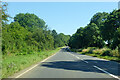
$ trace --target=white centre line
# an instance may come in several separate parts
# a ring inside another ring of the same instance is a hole
[[[77,58],[78,59],[79,59],[81,58],[70,53],[69,54]],[[88,62],[82,59],[80,59],[86,63],[88,63]]]
[[[80,59],[86,63],[88,63],[88,62],[82,59]]]
[[[82,60],[86,63],[87,63],[89,62]]]
[[[77,55],[76,58],[80,59]]]
[[[96,66],[92,66],[98,69],[107,74],[119,80],[120,80],[120,78],[119,77],[112,74]]]
[[[119,80],[120,80],[120,78],[119,77],[112,74],[96,66],[92,66],[98,69],[99,70],[100,70],[105,73]],[[79,59],[80,59],[79,57],[74,55],[70,53],[69,54],[73,56],[74,56]],[[82,59],[80,60],[84,61],[85,63],[89,63],[88,62]]]

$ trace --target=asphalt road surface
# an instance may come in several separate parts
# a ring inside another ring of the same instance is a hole
[[[41,63],[34,66],[28,70],[23,71],[19,74],[18,74],[13,77],[20,78],[89,78],[87,79],[92,78],[103,78],[108,79],[113,78],[111,79],[116,79],[118,80],[120,75],[119,72],[120,72],[119,70],[120,64],[116,62],[112,61],[108,61],[108,60],[101,59],[94,57],[83,55],[73,52],[68,51],[67,48],[62,48],[59,52],[54,55],[46,60],[42,62]]]

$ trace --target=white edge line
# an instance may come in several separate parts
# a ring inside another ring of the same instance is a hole
[[[45,59],[41,61],[39,61],[41,62],[37,64],[32,67],[19,75],[14,78],[18,78],[24,74],[28,72],[37,66],[42,62],[44,62],[48,59],[52,57],[58,53],[56,53],[52,55]]]
[[[96,66],[92,66],[98,69],[111,76],[120,80],[120,78],[119,77],[112,74]]]

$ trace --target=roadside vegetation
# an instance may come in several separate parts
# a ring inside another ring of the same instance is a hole
[[[16,16],[12,18],[7,13],[7,3],[3,3],[2,8],[2,60],[2,78],[6,78],[23,69],[44,59],[60,50],[61,47],[68,45],[72,51],[78,52],[78,53],[92,56],[106,59],[110,60],[114,60],[120,62],[120,10],[113,10],[113,11],[109,13],[103,12],[99,12],[94,15],[91,19],[89,24],[86,26],[80,27],[76,32],[76,33],[71,36],[70,35],[66,35],[62,33],[57,33],[56,30],[50,30],[49,27],[44,20],[38,17],[37,15],[29,13],[22,13],[16,14]],[[8,23],[8,22],[11,18],[14,21],[9,24]]]
[[[5,56],[7,55],[3,55],[2,70],[2,77],[5,78],[12,75],[17,72],[19,72],[19,71],[28,67],[39,62],[44,59],[47,58],[47,57],[52,55],[59,51],[61,48],[59,48],[61,47],[57,48],[54,50],[49,50],[38,52],[34,52],[30,54],[26,54],[22,53],[20,54],[22,55],[12,54]]]
[[[88,25],[84,27],[80,27],[76,32],[77,33],[73,34],[69,41],[69,45],[72,51],[75,51],[80,53],[101,58],[104,58],[110,60],[114,60],[120,62],[120,9],[118,10],[113,10],[113,11],[109,13],[103,12],[99,12],[94,15],[91,19],[89,24]]]
[[[40,18],[34,14],[27,13],[23,13],[15,14],[17,15],[13,18],[10,17],[8,13],[7,15],[7,3],[3,3],[2,9],[3,7],[2,14],[2,56],[3,54],[2,59],[2,77],[6,78],[7,77],[25,68],[42,60],[56,52],[60,50],[60,47],[62,47],[68,44],[68,40],[70,39],[70,35],[66,35],[62,33],[57,34],[56,30],[50,30],[48,26],[43,19]],[[9,24],[8,25],[8,21],[11,19],[15,20]]]
[[[71,49],[71,51],[79,53],[85,55],[87,55],[100,58],[109,60],[114,61],[116,61],[120,63],[120,60],[119,56],[118,49],[113,50],[109,48],[105,47],[103,48],[89,47],[88,48],[80,49]]]

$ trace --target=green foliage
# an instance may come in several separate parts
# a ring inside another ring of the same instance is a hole
[[[1,19],[0,24],[1,25],[3,26],[2,27],[6,26],[8,21],[10,20],[8,19],[12,19],[11,18],[8,13],[7,10],[8,3],[4,2],[1,2],[0,11],[1,16],[0,14],[0,21]],[[3,24],[1,24],[1,23],[2,23]]]
[[[91,47],[87,47],[89,48],[79,49],[71,49],[74,51],[84,54],[94,55],[99,56],[106,56],[115,57],[119,57],[118,49],[113,50],[109,48],[101,48]]]
[[[15,23],[16,21],[19,22],[20,25],[31,31],[33,31],[33,30],[37,28],[35,27],[37,27],[41,28],[46,29],[47,25],[46,27],[45,22],[43,19],[41,19],[34,14],[26,13],[27,14],[21,13],[17,14],[14,18]]]
[[[9,14],[8,16],[7,12],[7,8],[8,4],[6,2],[2,2],[2,20],[3,22],[8,21]]]
[[[3,72],[2,77],[7,77],[29,66],[49,56],[53,53],[54,53],[61,49],[59,48],[57,47],[65,46],[65,44],[67,44],[70,37],[69,35],[64,35],[63,33],[57,34],[58,33],[54,30],[52,31],[47,29],[47,25],[45,25],[46,23],[41,19],[36,16],[37,15],[27,13],[25,14],[20,13],[14,17],[14,22],[13,22],[9,24],[4,25],[3,29],[2,30],[2,45],[3,61],[2,66],[3,64],[3,69],[2,67]],[[51,50],[54,49],[56,50]],[[56,48],[58,49],[55,49]]]
[[[52,35],[54,38],[54,47],[56,48],[57,47],[61,47],[67,45],[70,38],[70,35],[64,35],[63,33],[57,34],[58,33],[54,30],[52,30]]]
[[[106,21],[108,16],[109,16],[109,14],[105,12],[101,13],[102,12],[99,12],[95,14],[91,19],[90,23],[95,23],[100,29],[101,25],[103,25],[105,21]]]
[[[79,28],[75,34],[73,34],[69,41],[69,46],[72,48],[80,49],[81,48],[93,47],[97,47],[101,48],[106,46],[112,49],[116,49],[116,47],[119,51],[120,54],[120,10],[113,10],[110,14],[105,12],[101,13],[100,12],[95,14],[91,19],[90,23],[86,26],[83,28]],[[109,55],[109,56],[112,54],[108,54],[111,52],[107,51],[101,55]]]
[[[12,54],[8,56],[4,55],[3,55],[2,70],[2,78],[6,78],[11,75],[12,75],[17,72],[28,67],[33,64],[37,64],[35,63],[39,62],[44,59],[51,55],[52,55],[60,50],[62,48],[57,48],[54,50],[50,50],[46,51],[36,52],[34,50],[34,54],[26,54],[25,52],[21,53],[17,54],[19,55],[15,54]]]
[[[83,51],[79,51],[79,49],[72,49],[72,51],[75,51],[81,54],[90,55],[88,56],[98,57],[104,59],[115,61],[120,62],[119,54],[118,49],[112,50],[109,48],[99,48],[93,47],[89,47],[85,49],[80,49]]]
[[[84,28],[81,28],[77,30],[77,31],[71,38],[69,42],[69,45],[70,47],[79,49],[79,48],[94,47],[103,47],[104,43],[101,36],[100,35],[100,31],[98,27],[95,23],[92,23],[88,25]]]
[[[13,22],[9,24],[4,26],[2,30],[2,34],[3,36],[2,41],[3,45],[2,43],[2,48],[3,54],[8,54],[6,55],[14,53],[18,55],[21,55],[34,54],[34,51],[38,51],[54,49],[55,48],[65,46],[65,44],[67,44],[70,37],[69,35],[64,35],[63,33],[57,34],[58,33],[54,30],[52,31],[47,29],[47,28],[44,21],[36,16],[37,15],[27,13],[25,14],[21,13],[17,15],[14,18],[14,22]]]
[[[15,23],[12,23],[9,25],[5,27],[3,27],[2,31],[3,29],[2,33],[3,37],[2,38],[2,44],[3,42],[2,47],[3,54],[4,54],[7,53],[5,54],[13,53],[19,51],[20,51],[25,47],[23,46],[27,46],[26,45],[25,41],[24,43],[25,37],[26,36],[28,31],[22,27],[20,26],[18,22],[13,22]]]

